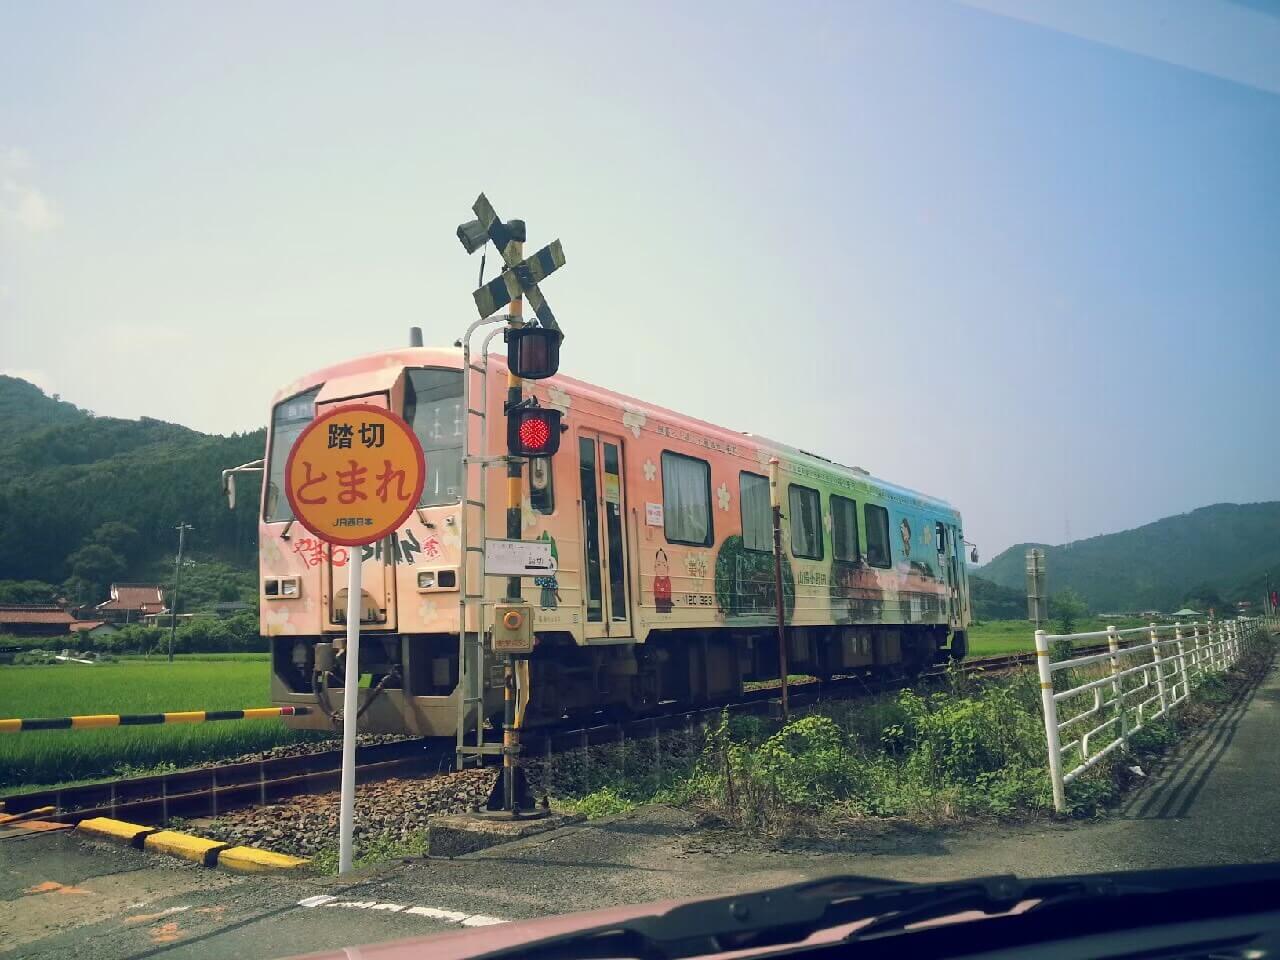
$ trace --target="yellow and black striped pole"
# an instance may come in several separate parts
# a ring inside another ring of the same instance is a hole
[[[519,732],[516,720],[515,656],[507,654],[504,666],[504,736],[503,765],[504,787],[503,810],[514,813],[517,809],[516,771],[518,766]],[[506,532],[508,539],[517,540],[522,539],[522,461],[518,458],[510,455],[507,466],[507,509]],[[510,417],[522,400],[522,380],[508,369],[507,411]],[[508,317],[509,330],[523,327],[523,298],[517,294],[510,302]],[[522,579],[518,575],[507,579],[506,600],[519,602],[522,595]],[[512,260],[519,262],[523,255],[523,239],[513,239],[509,245]],[[519,223],[518,236],[523,237],[524,225]]]
[[[229,720],[253,720],[306,715],[312,711],[306,706],[284,706],[282,707],[250,708],[239,710],[169,712],[148,714],[112,714],[84,715],[49,718],[24,718],[0,719],[0,733],[13,733],[46,730],[77,729],[94,729],[111,727],[199,723]]]

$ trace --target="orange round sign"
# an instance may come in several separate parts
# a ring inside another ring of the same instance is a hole
[[[351,546],[370,544],[394,532],[407,519],[420,501],[426,474],[425,458],[419,441],[407,423],[392,411],[366,403],[333,408],[311,422],[294,443],[285,466],[285,492],[299,524],[329,543]]]

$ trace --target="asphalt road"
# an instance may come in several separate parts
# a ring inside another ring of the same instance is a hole
[[[416,860],[358,873],[350,879],[238,876],[81,839],[69,832],[0,838],[0,957],[223,958],[275,957],[541,915],[667,898],[722,894],[842,871],[917,881],[1007,872],[1038,875],[1148,867],[1280,860],[1280,667],[1245,700],[1199,732],[1157,778],[1135,793],[1118,815],[1100,822],[929,829],[873,824],[849,834],[836,848],[781,851],[725,833],[700,829],[685,812],[659,807],[546,834],[456,860]]]

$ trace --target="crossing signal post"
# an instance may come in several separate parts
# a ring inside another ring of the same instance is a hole
[[[526,230],[523,220],[502,221],[483,193],[472,207],[477,219],[458,226],[457,235],[469,255],[492,241],[504,260],[505,268],[498,277],[475,290],[472,297],[483,320],[507,305],[508,389],[504,410],[507,417],[507,540],[518,541],[522,538],[522,466],[525,458],[553,456],[560,444],[560,412],[538,407],[522,396],[522,379],[543,379],[556,373],[563,334],[537,284],[566,261],[558,239],[526,260],[523,252]],[[530,673],[527,652],[508,652],[504,659],[504,727],[502,771],[486,807],[515,816],[532,807],[519,766],[519,733],[524,704],[516,702],[519,692],[527,703]],[[493,640],[496,649],[500,630],[504,640],[521,640],[532,646],[532,611],[523,606],[521,575],[508,576],[500,623],[495,621]],[[537,325],[524,323],[523,304],[527,297],[537,319]],[[525,643],[512,643],[512,649],[524,649]]]

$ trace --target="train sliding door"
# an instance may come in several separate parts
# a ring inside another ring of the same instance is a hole
[[[626,539],[624,485],[620,438],[580,430],[578,438],[584,554],[583,563],[583,594],[585,610],[585,635],[587,639],[624,638],[632,635],[628,576],[628,545]]]

